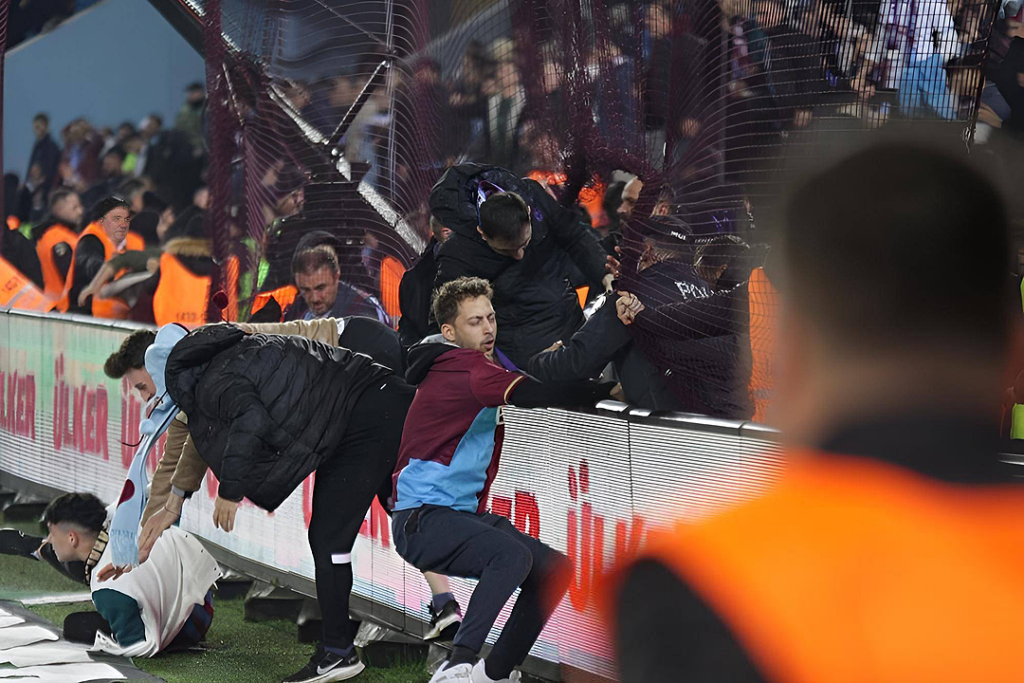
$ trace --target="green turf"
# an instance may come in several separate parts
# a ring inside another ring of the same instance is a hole
[[[313,645],[297,643],[295,622],[280,620],[260,622],[243,622],[244,601],[242,597],[231,600],[215,600],[215,617],[207,637],[204,652],[185,652],[160,655],[151,659],[137,658],[133,660],[140,669],[165,679],[170,683],[249,683],[261,681],[280,681],[303,666],[313,650]],[[355,680],[361,683],[426,683],[429,678],[421,662],[383,669],[369,667]],[[87,602],[83,605],[47,605],[30,608],[39,615],[59,625],[67,614],[91,608]]]

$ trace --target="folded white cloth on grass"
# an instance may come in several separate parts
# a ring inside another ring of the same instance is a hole
[[[55,664],[86,663],[95,661],[89,656],[87,645],[74,643],[64,640],[59,640],[55,642],[39,642],[29,645],[4,650],[0,650],[0,664],[9,663],[16,667],[29,667]]]
[[[24,623],[25,619],[23,617],[10,615],[11,616],[0,616],[0,628],[3,628],[19,624]]]
[[[0,650],[4,650],[17,647],[28,645],[42,641],[53,641],[58,640],[58,636],[53,632],[40,626],[34,625],[19,625],[0,629]]]
[[[67,664],[0,670],[0,680],[7,679],[18,679],[27,683],[67,683],[74,681],[81,683],[99,680],[126,680],[125,676],[112,666],[101,663],[88,663],[86,664]]]

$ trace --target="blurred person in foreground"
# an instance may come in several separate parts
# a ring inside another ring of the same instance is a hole
[[[755,500],[651,538],[646,548],[606,586],[622,681],[911,681],[1013,680],[1019,677],[1017,638],[1024,621],[1024,488],[1011,478],[999,456],[998,403],[1012,349],[1021,338],[1004,283],[1009,261],[1007,210],[998,190],[963,158],[912,142],[874,143],[794,185],[780,207],[781,257],[776,420],[789,445],[788,469],[779,482]],[[871,197],[858,211],[848,211],[848,197]],[[943,273],[943,287],[935,288],[934,273]]]

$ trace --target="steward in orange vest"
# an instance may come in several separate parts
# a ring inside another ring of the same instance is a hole
[[[54,190],[50,198],[50,216],[33,228],[33,238],[42,273],[44,294],[55,301],[61,298],[65,288],[74,250],[79,237],[77,229],[83,214],[83,208],[78,194],[69,190]]]
[[[159,280],[153,298],[153,311],[156,324],[162,326],[171,323],[179,323],[190,328],[204,324],[206,320],[213,265],[211,240],[202,237],[184,236],[167,241],[160,258]]]
[[[887,144],[883,138],[797,183],[779,202],[780,304],[773,421],[790,444],[787,471],[776,484],[752,501],[679,522],[673,530],[651,536],[636,558],[605,586],[604,601],[624,683],[644,681],[940,682],[1021,680],[1024,663],[1017,637],[1024,629],[1024,485],[1002,460],[997,411],[1015,339],[1022,335],[1019,304],[1007,296],[1004,273],[1009,263],[1009,224],[1004,198],[956,145],[947,152],[912,141]],[[943,288],[935,288],[932,274],[943,273]]]
[[[141,237],[129,232],[130,206],[123,200],[113,196],[102,200],[93,212],[96,220],[88,225],[80,235],[68,275],[64,296],[58,306],[60,311],[93,315],[105,318],[128,319],[130,312],[129,306],[119,299],[102,299],[94,296],[85,307],[78,306],[78,294],[89,284],[106,261],[116,255],[129,250],[142,250],[146,245]]]

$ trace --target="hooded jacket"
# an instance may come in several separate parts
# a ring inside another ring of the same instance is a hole
[[[246,333],[231,324],[202,326],[175,343],[167,358],[164,375],[168,396],[188,417],[188,428],[197,448],[220,482],[219,497],[236,501],[244,497],[270,512],[277,508],[302,480],[329,457],[345,457],[337,452],[346,432],[349,416],[360,393],[374,382],[390,374],[390,370],[373,362],[370,357],[300,337]]]
[[[570,261],[578,267],[589,284],[597,286],[605,275],[606,255],[593,231],[579,221],[576,213],[559,205],[536,181],[520,178],[501,168],[471,163],[450,167],[431,191],[429,202],[432,215],[455,233],[438,250],[438,270],[434,288],[463,276],[481,277],[490,281],[495,292],[493,301],[498,323],[497,343],[518,367],[525,367],[530,357],[560,339],[567,339],[584,321],[576,294],[569,282]],[[483,180],[503,190],[519,194],[532,209],[532,238],[521,261],[493,252],[478,232],[477,190]]]

